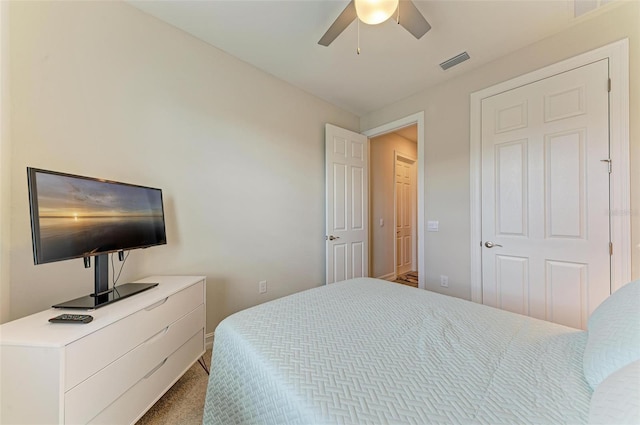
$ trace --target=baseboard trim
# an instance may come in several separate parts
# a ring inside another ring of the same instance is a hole
[[[205,334],[205,349],[212,349],[213,346],[214,334],[212,331],[211,333]]]
[[[377,277],[378,279],[389,280],[387,281],[392,281],[396,280],[397,275],[393,272],[391,273]]]

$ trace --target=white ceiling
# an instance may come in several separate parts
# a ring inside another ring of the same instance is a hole
[[[360,55],[356,55],[357,27],[355,21],[327,48],[316,43],[347,4],[349,0],[211,0],[207,1],[179,0],[148,1],[129,0],[130,4],[199,38],[234,56],[331,103],[359,115],[376,110],[452,77],[468,71],[566,28],[575,22],[573,0],[419,0],[414,3],[433,27],[419,41],[392,20],[376,26],[360,25]],[[446,72],[438,64],[466,50],[472,58]]]

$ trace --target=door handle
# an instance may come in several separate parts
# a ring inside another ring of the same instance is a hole
[[[332,235],[329,236],[325,238],[331,241],[335,240],[340,238],[341,237],[336,237]]]
[[[498,244],[494,244],[494,243],[490,241],[486,241],[484,245],[488,248],[498,247],[502,247],[502,245]]]

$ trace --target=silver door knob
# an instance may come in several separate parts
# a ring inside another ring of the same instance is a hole
[[[484,245],[488,248],[498,247],[502,247],[502,245],[498,244],[494,244],[494,243],[490,241],[486,241]]]
[[[341,237],[336,237],[332,235],[331,234],[328,238],[328,240],[332,241],[340,238]]]

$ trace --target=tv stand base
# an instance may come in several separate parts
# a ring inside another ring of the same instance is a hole
[[[126,284],[118,285],[114,288],[100,293],[98,295],[92,294],[51,306],[54,308],[61,308],[85,310],[93,310],[124,299],[157,286],[159,283],[128,283]]]

